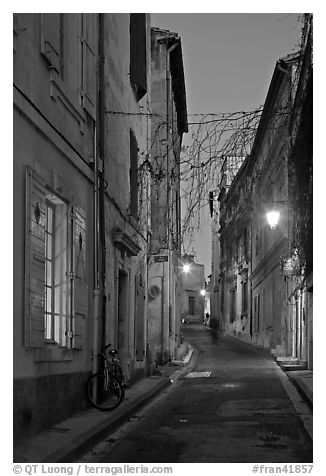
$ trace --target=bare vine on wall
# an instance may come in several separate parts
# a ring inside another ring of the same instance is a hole
[[[215,114],[195,114],[189,116],[190,145],[183,148],[181,156],[180,178],[184,208],[182,231],[183,240],[189,242],[193,239],[195,232],[201,228],[203,207],[208,205],[209,194],[211,191],[218,192],[221,178],[220,174],[222,165],[226,157],[246,157],[250,152],[262,112],[262,106],[252,111],[243,111]]]
[[[189,132],[184,141],[187,145],[183,146],[180,154],[179,167],[167,169],[166,160],[169,153],[173,151],[175,145],[174,141],[167,147],[160,139],[160,132],[166,125],[163,116],[157,123],[157,127],[152,136],[150,148],[144,158],[140,167],[140,176],[145,173],[145,170],[149,171],[155,183],[159,183],[159,187],[165,191],[170,187],[173,181],[180,180],[181,198],[183,207],[182,228],[181,233],[183,246],[192,242],[196,232],[202,225],[203,208],[208,206],[210,191],[218,195],[221,178],[221,168],[226,158],[237,159],[243,159],[249,155],[254,141],[263,109],[262,106],[250,111],[240,111],[224,113],[196,114],[188,116],[188,124]],[[278,128],[284,126],[284,120],[288,113],[288,106],[272,112],[279,121],[274,121],[271,127]],[[175,205],[172,199],[170,205],[172,209]],[[175,140],[180,140],[177,136]]]

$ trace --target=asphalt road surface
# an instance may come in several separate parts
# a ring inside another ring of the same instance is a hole
[[[177,381],[166,391],[119,429],[86,454],[82,462],[135,463],[260,463],[312,463],[312,444],[281,382],[275,362],[267,355],[260,350],[232,339],[224,337],[215,339],[211,330],[201,325],[190,325],[183,328],[184,336],[199,352],[197,362],[192,373]]]

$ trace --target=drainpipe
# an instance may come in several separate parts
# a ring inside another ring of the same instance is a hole
[[[102,170],[99,179],[99,231],[101,247],[101,277],[100,281],[101,285],[101,295],[102,299],[101,308],[101,348],[104,349],[106,342],[106,246],[105,213],[105,109],[106,105],[105,82],[105,56],[104,33],[104,14],[99,12],[99,73],[98,96],[99,122],[98,138],[99,144],[99,155],[101,159]]]
[[[96,142],[97,142],[97,133],[96,122],[94,121],[93,135],[94,147],[94,183],[93,192],[94,196],[93,200],[94,208],[93,212],[94,214],[94,234],[93,238],[94,246],[94,280],[93,303],[93,352],[92,371],[94,375],[97,372],[98,366],[97,353],[98,355],[98,332],[99,310],[99,283],[98,260],[98,188],[98,162]]]
[[[164,303],[165,295],[164,288],[165,284],[164,271],[164,262],[162,262],[162,275],[161,279],[162,285],[161,290],[162,288],[161,295],[162,302],[161,313],[162,314],[161,321],[162,330],[161,335],[161,365],[165,364],[164,363],[164,322],[165,324],[164,315],[164,310],[165,306]]]

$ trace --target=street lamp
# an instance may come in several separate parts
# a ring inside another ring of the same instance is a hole
[[[201,289],[200,292],[201,296],[205,296],[206,292],[204,289]]]
[[[186,263],[186,264],[183,265],[183,272],[187,274],[190,270],[190,265]]]
[[[271,229],[275,229],[278,224],[280,215],[280,212],[276,210],[272,210],[266,213],[267,221]]]
[[[286,201],[275,201],[274,200],[272,209],[266,213],[267,221],[269,225],[272,230],[276,228],[279,222],[280,216],[280,211],[277,209],[279,208],[274,205],[277,204],[281,204],[283,205],[289,203]]]

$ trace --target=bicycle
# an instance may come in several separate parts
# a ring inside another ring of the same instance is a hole
[[[125,385],[124,376],[121,368],[118,363],[118,350],[113,349],[108,352],[109,358],[107,354],[107,349],[112,345],[110,344],[105,346],[104,352],[100,352],[98,355],[103,361],[103,368],[98,372],[90,376],[86,383],[86,394],[89,401],[93,406],[101,410],[107,411],[112,410],[118,406],[123,400],[125,396]]]

